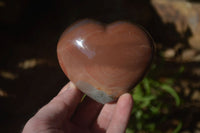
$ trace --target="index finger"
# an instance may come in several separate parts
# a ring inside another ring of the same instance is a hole
[[[63,88],[57,96],[52,99],[49,103],[39,110],[35,117],[39,118],[41,120],[51,122],[59,122],[61,125],[66,119],[70,119],[74,112],[77,106],[80,102],[83,95],[83,93],[78,90],[71,81],[65,86]]]

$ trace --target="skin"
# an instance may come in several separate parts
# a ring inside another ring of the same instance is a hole
[[[65,86],[64,86],[57,96],[53,98],[50,102],[39,110],[26,124],[22,132],[23,133],[94,133],[106,133],[104,132],[111,133],[125,133],[126,128],[131,112],[133,104],[133,100],[131,95],[127,93],[120,96],[117,102],[109,103],[103,105],[94,101],[88,97],[87,97],[80,103],[83,93],[78,90],[73,84],[74,83],[70,82]]]

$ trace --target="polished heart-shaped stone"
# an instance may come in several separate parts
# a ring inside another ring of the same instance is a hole
[[[154,49],[152,40],[148,33],[141,28],[135,25],[128,22],[121,21],[115,22],[106,26],[98,22],[91,20],[85,20],[77,22],[70,27],[65,30],[60,39],[58,43],[57,51],[58,57],[59,62],[62,69],[67,76],[76,86],[79,89],[84,93],[93,99],[99,102],[104,104],[115,100],[124,93],[128,92],[142,79],[149,67],[152,61]]]

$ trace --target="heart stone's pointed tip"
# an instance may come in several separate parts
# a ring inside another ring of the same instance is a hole
[[[111,97],[113,96],[110,96],[103,91],[96,88],[91,85],[90,84],[83,81],[79,81],[75,83],[76,87],[79,89],[88,96],[94,100],[100,103],[104,104],[117,100]]]

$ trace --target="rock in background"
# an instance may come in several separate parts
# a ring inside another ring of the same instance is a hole
[[[200,5],[199,3],[191,2],[183,0],[152,0],[152,4],[155,9],[160,16],[163,22],[167,24],[168,23],[172,23],[175,25],[176,29],[180,34],[183,38],[184,38],[188,31],[190,34],[190,38],[189,36],[188,43],[190,48],[186,50],[183,50],[181,57],[181,60],[184,61],[199,61],[200,59],[200,53],[199,55],[200,47]],[[166,57],[171,57],[171,53],[169,56],[169,49],[166,53]],[[180,44],[177,44],[177,46],[182,47]]]

